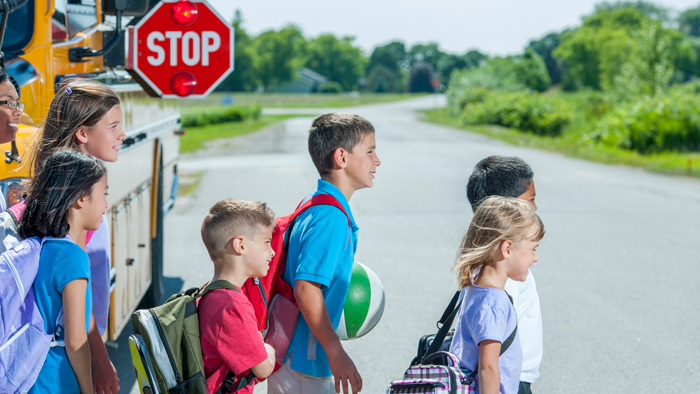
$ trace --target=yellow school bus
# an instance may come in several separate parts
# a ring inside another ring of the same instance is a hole
[[[177,164],[179,155],[180,115],[175,101],[149,97],[124,69],[126,39],[123,25],[132,24],[149,9],[149,0],[0,0],[0,7],[5,25],[0,26],[5,69],[17,86],[21,101],[26,104],[16,141],[1,146],[0,187],[6,197],[8,207],[21,199],[23,189],[22,182],[28,176],[27,169],[21,166],[23,155],[35,140],[38,126],[44,118],[61,80],[72,77],[92,78],[110,85],[122,99],[123,128],[128,137],[120,148],[118,162],[107,164],[110,186],[108,216],[111,241],[111,298],[108,328],[104,340],[116,340],[127,323],[131,314],[141,302],[149,306],[159,303],[163,294],[163,218],[173,206],[178,186]]]

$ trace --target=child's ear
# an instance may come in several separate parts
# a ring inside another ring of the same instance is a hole
[[[242,236],[237,236],[231,240],[231,245],[234,252],[238,254],[244,254],[245,252],[246,247],[244,244],[244,240]]]
[[[80,209],[84,207],[89,199],[89,195],[85,194],[78,198],[71,206],[76,209]]]
[[[83,144],[87,143],[88,139],[87,128],[83,126],[76,131],[75,135],[75,139],[77,144]]]
[[[333,157],[334,167],[336,167],[336,169],[342,169],[346,167],[347,165],[347,161],[346,154],[347,156],[347,151],[342,148],[338,148],[333,152]]]
[[[506,240],[501,243],[501,244],[499,249],[501,254],[504,259],[508,258],[511,254],[513,252],[514,244],[511,240]]]

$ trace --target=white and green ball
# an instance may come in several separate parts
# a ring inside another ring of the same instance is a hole
[[[345,340],[358,338],[366,334],[374,328],[382,317],[385,305],[385,297],[383,287],[381,282],[376,274],[366,266],[358,262],[354,262],[349,287],[339,325],[335,331],[341,340]]]

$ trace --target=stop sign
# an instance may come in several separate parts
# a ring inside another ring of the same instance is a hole
[[[127,67],[131,73],[151,95],[167,98],[201,98],[206,96],[233,70],[234,42],[234,30],[205,0],[162,0],[142,19],[134,26],[129,28],[129,45]]]

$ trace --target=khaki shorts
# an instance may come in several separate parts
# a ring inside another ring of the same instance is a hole
[[[335,381],[333,376],[327,377],[315,377],[295,371],[290,368],[291,358],[291,354],[288,361],[276,372],[271,375],[267,380],[267,394],[335,394]]]

